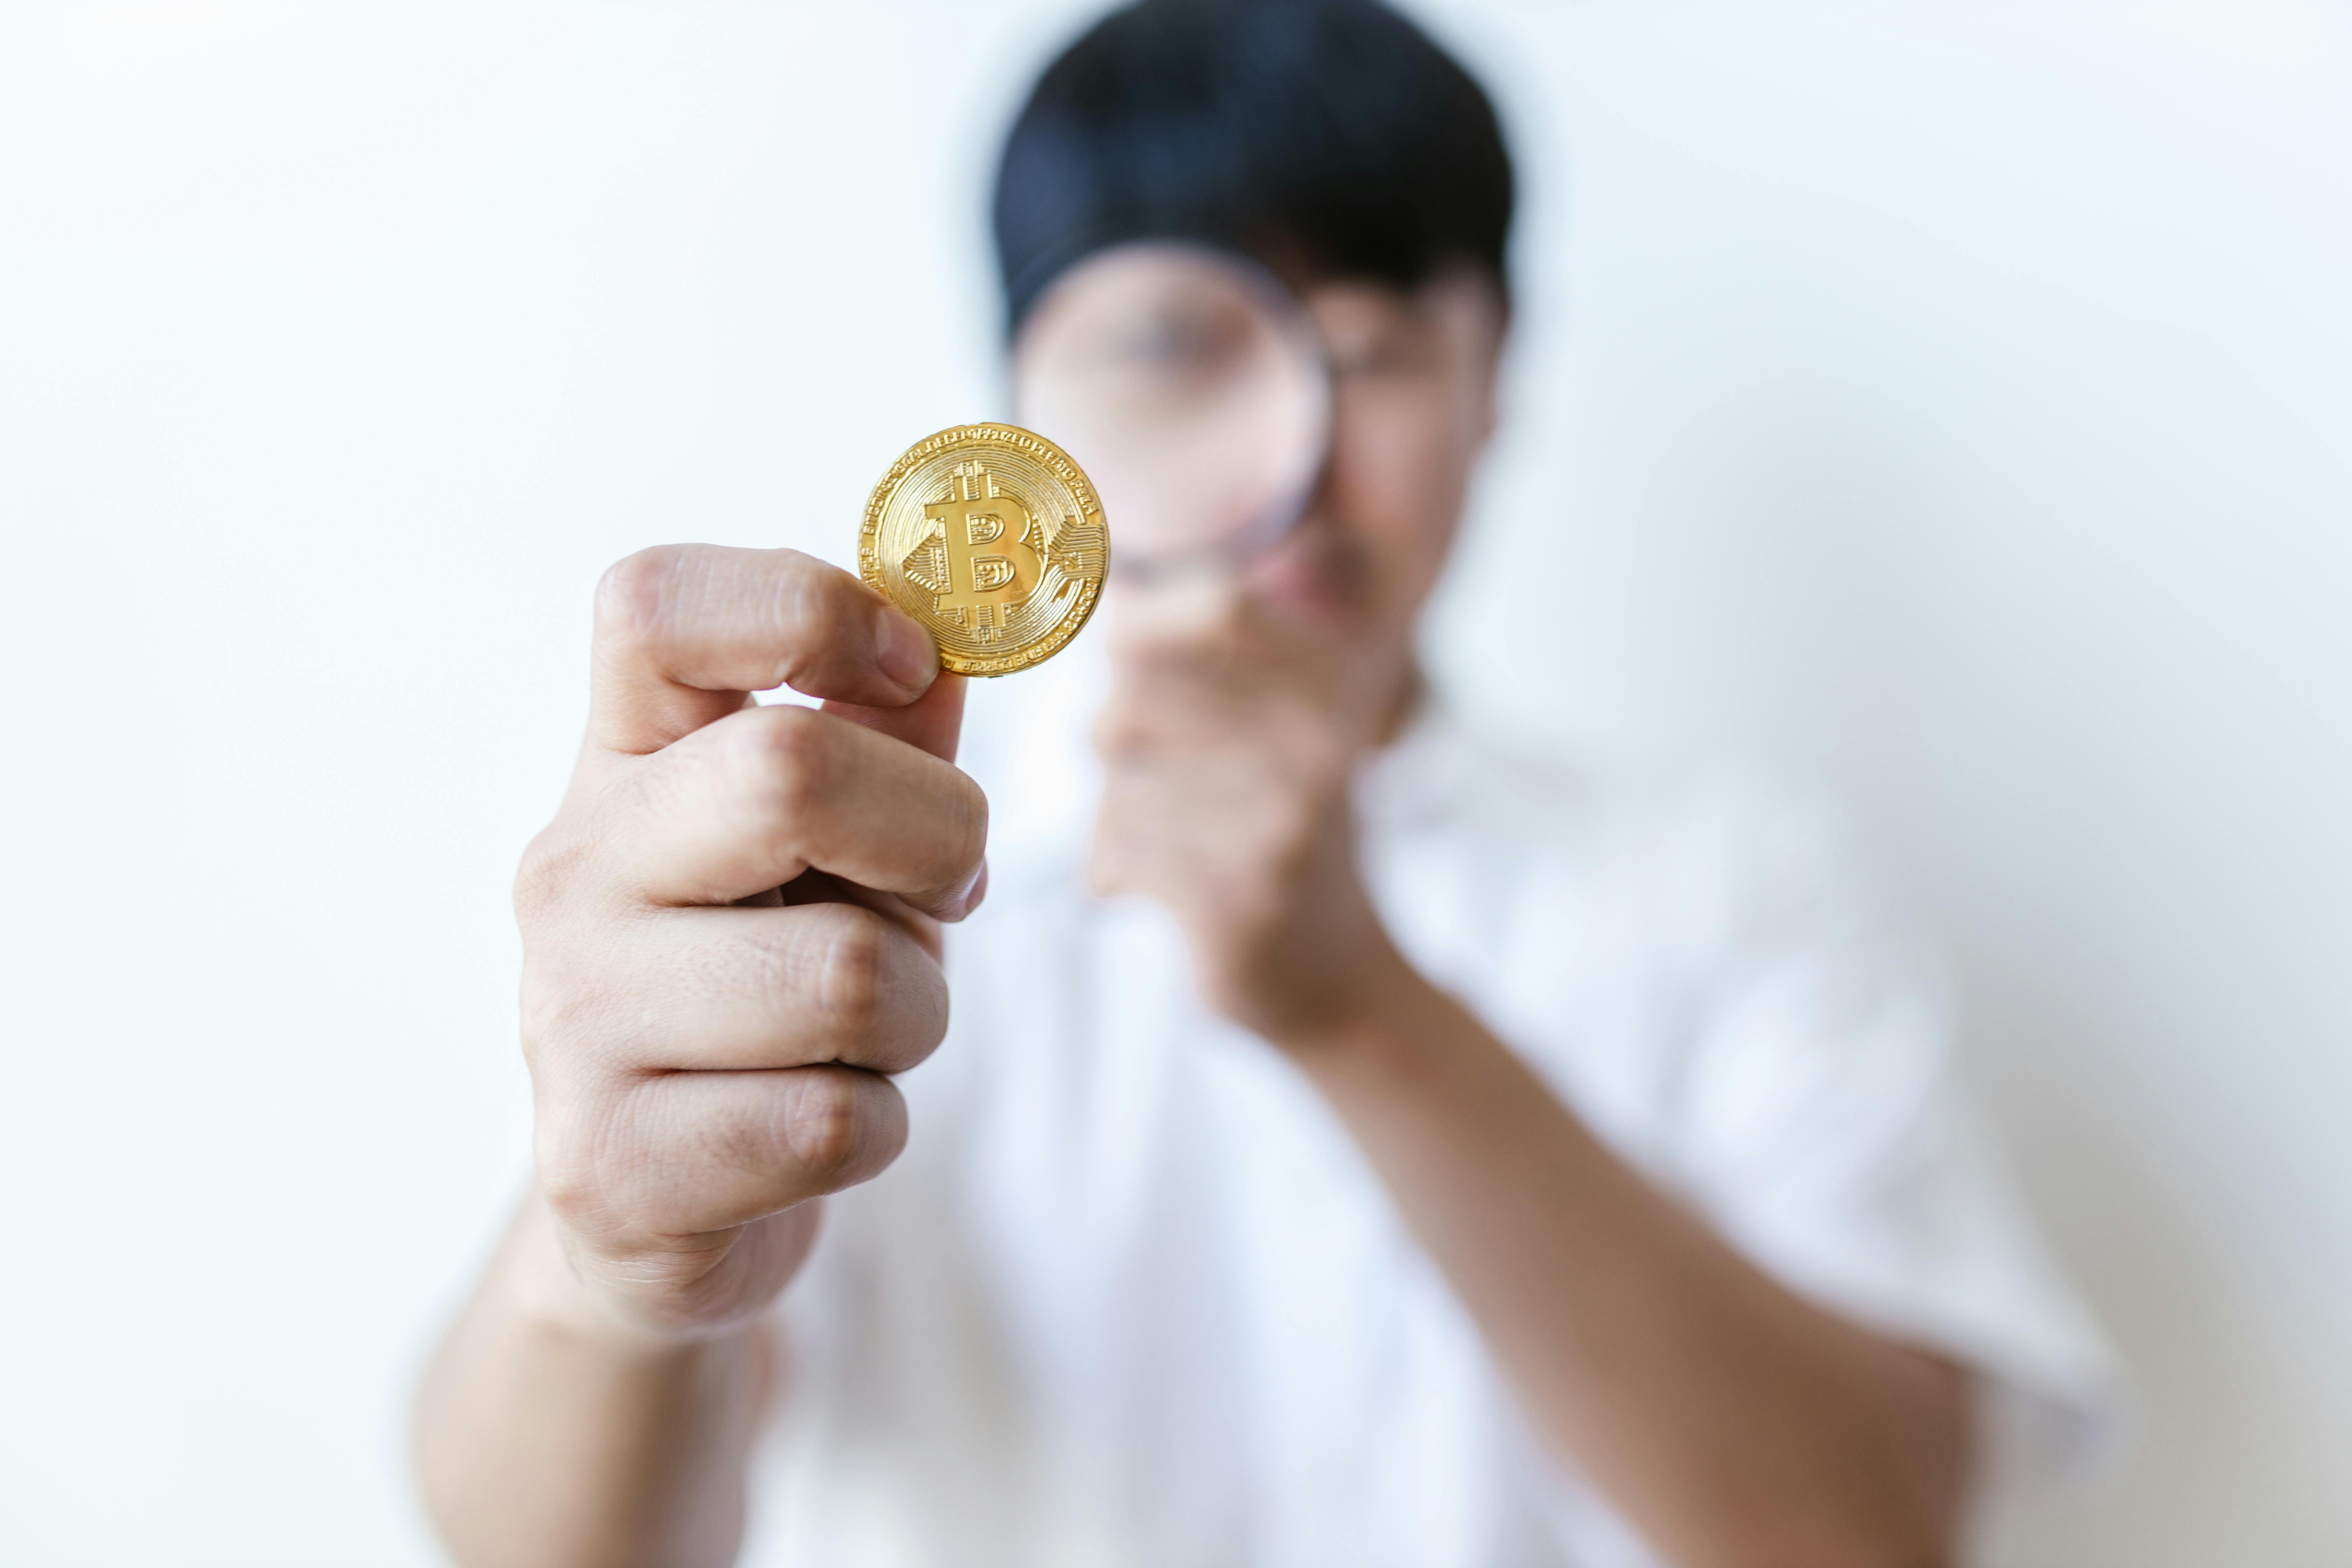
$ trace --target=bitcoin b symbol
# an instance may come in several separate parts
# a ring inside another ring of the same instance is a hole
[[[950,498],[924,505],[924,517],[942,527],[946,588],[935,600],[937,610],[967,612],[968,624],[980,632],[1003,626],[1003,612],[1026,599],[1038,584],[1045,565],[1039,551],[1030,541],[1034,523],[1026,509],[1012,496],[996,494],[996,486],[982,463],[961,464],[950,479]],[[1025,557],[1025,569],[1015,557]]]

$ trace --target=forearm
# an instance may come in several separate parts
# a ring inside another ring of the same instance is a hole
[[[1410,1223],[1462,1297],[1535,1424],[1610,1493],[1654,1542],[1694,1568],[1716,1564],[1929,1563],[1942,1560],[1965,1463],[1964,1390],[1948,1366],[1887,1343],[1782,1289],[1602,1145],[1510,1050],[1398,961],[1343,1030],[1293,1045],[1293,1053],[1350,1128]]]
[[[686,1343],[665,1343],[604,1322],[572,1278],[545,1211],[534,1195],[524,1206],[472,1303],[446,1340],[421,1391],[416,1419],[417,1458],[427,1505],[455,1560],[467,1568],[576,1568],[604,1564],[722,1565],[733,1562],[741,1537],[746,1466],[773,1372],[768,1340],[756,1327]]]

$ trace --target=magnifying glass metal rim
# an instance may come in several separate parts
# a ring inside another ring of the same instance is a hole
[[[1296,526],[1323,482],[1331,455],[1335,384],[1327,344],[1302,299],[1261,261],[1243,250],[1188,237],[1139,237],[1096,249],[1070,263],[1038,295],[1012,340],[1004,361],[1005,395],[1015,423],[1022,422],[1019,363],[1023,346],[1058,295],[1092,268],[1120,257],[1146,253],[1192,257],[1212,264],[1244,286],[1309,365],[1319,413],[1315,460],[1299,483],[1227,533],[1202,543],[1147,552],[1128,545],[1113,552],[1111,574],[1139,582],[1207,571],[1235,572],[1274,547]],[[1117,519],[1108,519],[1116,539]]]

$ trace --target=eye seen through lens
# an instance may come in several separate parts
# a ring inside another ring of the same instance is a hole
[[[1234,563],[1276,541],[1297,521],[1319,476],[1329,440],[1330,384],[1321,342],[1300,303],[1254,263],[1198,246],[1148,242],[1108,249],[1073,268],[1037,304],[1013,346],[1015,418],[1061,444],[1095,479],[1113,531],[1115,570],[1149,572],[1188,562]]]

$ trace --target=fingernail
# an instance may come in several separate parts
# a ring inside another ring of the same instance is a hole
[[[938,651],[931,637],[919,623],[894,607],[885,606],[879,613],[876,643],[877,666],[887,677],[909,690],[919,693],[931,684],[939,669]]]
[[[964,899],[961,912],[963,916],[968,916],[980,906],[985,896],[988,885],[988,864],[983,860]]]

